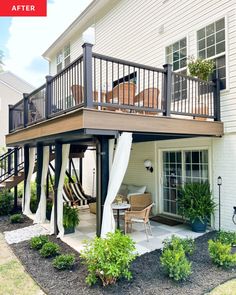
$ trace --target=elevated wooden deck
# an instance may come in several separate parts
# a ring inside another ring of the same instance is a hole
[[[137,133],[160,134],[195,136],[211,136],[218,137],[223,135],[223,122],[207,121],[203,121],[191,119],[186,119],[161,116],[150,116],[139,114],[122,112],[106,111],[101,111],[93,109],[78,109],[73,111],[27,127],[23,129],[14,131],[6,136],[6,142],[7,146],[14,146],[27,144],[32,144],[49,140],[51,143],[55,140],[68,141],[66,140],[72,139],[81,138],[82,134],[98,135],[111,134],[124,131]],[[82,131],[86,129],[86,133]]]

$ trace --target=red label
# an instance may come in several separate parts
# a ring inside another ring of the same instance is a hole
[[[47,14],[47,0],[0,0],[0,16],[6,16],[10,17],[19,16],[46,16]]]

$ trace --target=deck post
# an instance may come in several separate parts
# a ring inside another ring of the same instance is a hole
[[[24,120],[24,128],[27,127],[28,121],[28,93],[23,93],[23,100],[24,112],[23,110],[24,118],[23,116]]]
[[[8,122],[8,127],[9,133],[12,131],[13,127],[13,122],[12,111],[13,105],[8,105],[8,115],[9,113]]]
[[[12,164],[12,154],[9,154],[7,158],[7,168],[8,174],[11,174]],[[9,153],[13,150],[10,148],[8,148],[7,151]]]
[[[62,162],[62,145],[60,142],[56,142],[55,147],[55,175],[54,200],[54,232],[57,236],[58,232],[57,219],[57,203],[58,187],[60,175]]]
[[[96,176],[97,183],[96,187],[97,191],[97,206],[96,210],[97,224],[97,236],[99,236],[100,238],[101,231],[103,212],[103,208],[105,201],[107,193],[107,190],[109,178],[109,145],[108,140],[106,137],[102,137],[98,139],[98,140],[96,152],[97,152],[96,158],[97,160],[96,167],[97,171]]]
[[[214,79],[213,81],[215,85],[214,86],[214,121],[220,121],[221,119],[221,115],[220,98],[220,79],[218,78]]]
[[[30,146],[26,145],[24,147],[24,195],[25,195],[25,191],[27,179],[29,171],[29,147]],[[25,197],[24,198],[23,207],[22,209],[24,210],[25,202]]]
[[[84,80],[83,78],[84,84],[84,106],[89,108],[93,108],[93,94],[92,87],[93,89],[92,82],[92,49],[93,45],[89,43],[85,43],[82,45],[83,49],[83,70]]]
[[[46,78],[46,86],[45,101],[46,99],[45,104],[45,117],[47,120],[50,114],[51,114],[52,106],[52,100],[51,81],[53,77],[49,75],[47,75]]]
[[[83,176],[82,178],[83,172],[83,159],[81,158],[79,158],[79,179],[82,186],[82,184]]]
[[[19,152],[18,148],[14,148],[14,176],[17,176],[18,174],[18,156]],[[17,200],[18,188],[17,183],[14,187],[14,211],[16,211],[18,206],[17,204]]]
[[[172,79],[172,65],[170,64],[164,64],[163,67],[165,71],[164,80],[164,96],[163,109],[164,107],[163,115],[166,116],[170,116],[171,112],[171,97]]]
[[[41,194],[41,181],[42,177],[43,159],[43,146],[40,144],[38,144],[37,147],[37,168],[36,185],[36,191],[37,203],[39,203]]]

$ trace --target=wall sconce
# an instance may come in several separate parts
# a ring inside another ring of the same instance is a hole
[[[144,167],[149,171],[152,173],[153,171],[152,162],[149,160],[145,160],[144,163]]]

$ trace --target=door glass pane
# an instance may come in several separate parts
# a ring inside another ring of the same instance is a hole
[[[174,151],[175,152],[163,152],[163,160],[166,162],[163,162],[163,208],[166,213],[178,214],[177,205],[177,195],[179,186],[181,186],[182,182],[182,159],[181,152],[177,151],[178,152]]]

